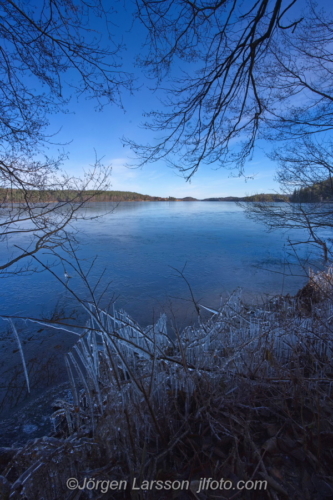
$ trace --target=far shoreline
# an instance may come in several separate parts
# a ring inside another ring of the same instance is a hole
[[[153,196],[134,192],[120,191],[100,191],[86,190],[82,191],[70,190],[31,190],[24,192],[18,189],[12,189],[0,187],[0,205],[5,206],[8,204],[27,203],[35,204],[40,203],[73,203],[84,204],[90,202],[111,202],[115,203],[124,202],[218,202],[287,202],[291,201],[289,195],[261,193],[249,196],[241,196],[211,197],[202,199],[198,199],[190,196],[179,198],[171,196],[167,197]]]
[[[183,198],[154,196],[128,191],[120,191],[112,190],[108,191],[88,190],[79,191],[77,190],[32,190],[23,191],[19,189],[12,189],[0,186],[0,207],[4,208],[10,204],[47,204],[51,203],[58,204],[79,204],[84,205],[89,202],[96,203],[111,202],[109,203],[132,202],[224,202],[242,203],[246,202],[255,203],[261,202],[276,203],[332,203],[332,200],[326,196],[322,196],[316,195],[310,192],[288,194],[272,193],[261,193],[245,196],[235,196],[213,197],[199,199],[189,196]]]

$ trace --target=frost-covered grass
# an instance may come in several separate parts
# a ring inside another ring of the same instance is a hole
[[[177,498],[187,499],[234,498],[303,498],[318,499],[332,496],[333,444],[332,364],[333,336],[332,332],[333,312],[332,273],[330,269],[325,273],[310,276],[310,287],[295,297],[277,297],[261,306],[248,308],[242,301],[240,292],[235,293],[216,311],[209,309],[211,318],[177,333],[172,341],[168,334],[166,316],[162,315],[155,325],[143,329],[123,311],[106,312],[91,303],[85,332],[65,359],[74,400],[58,402],[58,410],[53,416],[55,432],[53,437],[36,440],[20,450],[4,472],[8,480],[7,491],[15,498],[37,499],[80,498],[174,498],[171,491],[135,491],[129,487],[136,477],[139,484],[144,480],[189,480],[190,488],[181,492]],[[66,480],[70,477],[83,478],[128,480],[128,491],[113,491],[103,495],[100,490],[82,491],[79,498],[66,489]],[[266,480],[267,491],[206,491],[197,493],[196,481],[203,477],[231,480],[234,487],[239,480]]]

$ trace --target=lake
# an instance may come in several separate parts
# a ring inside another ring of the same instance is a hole
[[[304,276],[285,277],[281,272],[289,273],[286,263],[289,259],[296,265],[296,258],[287,254],[291,252],[287,239],[301,237],[298,233],[276,231],[269,233],[264,230],[264,225],[246,219],[242,209],[232,202],[123,202],[116,206],[110,203],[93,203],[87,210],[87,216],[97,217],[115,208],[113,212],[96,219],[76,222],[75,227],[80,245],[78,253],[83,269],[87,270],[95,257],[95,264],[88,278],[94,285],[105,269],[101,287],[111,281],[109,292],[102,302],[106,306],[113,293],[117,296],[116,305],[125,309],[139,322],[146,324],[150,322],[154,313],[170,303],[181,305],[182,310],[190,296],[188,286],[177,272],[185,267],[184,274],[190,285],[196,299],[207,305],[218,305],[220,298],[239,287],[243,288],[243,296],[249,300],[268,294],[295,293],[304,282]],[[30,315],[35,317],[51,310],[58,300],[68,304],[69,295],[50,273],[45,272],[29,276],[2,279],[0,295],[1,312],[5,314]],[[73,276],[69,283],[76,292],[85,298],[87,289],[70,266],[66,271]],[[59,277],[64,278],[64,266],[51,268]],[[303,258],[310,249],[299,249]],[[47,255],[43,255],[43,261],[53,262]],[[293,267],[293,272],[299,274],[297,267]]]
[[[221,299],[239,287],[243,288],[243,298],[251,302],[259,300],[273,294],[288,293],[294,294],[305,282],[304,271],[300,272],[296,258],[288,256],[288,236],[295,239],[301,235],[295,233],[279,231],[267,233],[262,225],[249,220],[245,216],[242,209],[232,202],[122,202],[117,207],[109,203],[92,203],[87,209],[87,216],[96,217],[115,208],[113,212],[96,219],[76,222],[75,228],[80,246],[77,254],[83,269],[87,271],[96,257],[95,263],[89,274],[89,281],[94,287],[104,271],[101,281],[96,290],[97,296],[109,282],[110,287],[99,303],[105,308],[116,297],[116,307],[123,308],[137,321],[144,326],[151,323],[163,311],[181,327],[195,320],[195,313],[188,285],[176,270],[182,271],[197,301],[207,306],[217,307]],[[0,293],[1,313],[33,317],[50,316],[56,305],[66,313],[77,306],[71,295],[56,278],[46,271],[28,276],[2,279]],[[17,327],[24,344],[25,353],[30,363],[35,362],[31,371],[46,379],[46,371],[51,370],[48,384],[59,377],[59,369],[66,378],[63,368],[58,368],[64,354],[77,339],[73,336],[64,334],[17,320]],[[13,369],[21,370],[20,359],[15,342],[6,322],[1,321],[2,370],[13,378]],[[88,295],[86,286],[68,264],[65,270],[72,275],[69,284],[76,294],[85,299]],[[38,360],[52,355],[55,361],[39,369]],[[59,264],[51,269],[63,280],[65,266]],[[299,276],[288,277],[288,259],[292,262],[291,271]],[[297,247],[305,258],[309,249]],[[42,257],[44,262],[53,261],[46,253]],[[2,259],[7,250],[2,248]]]

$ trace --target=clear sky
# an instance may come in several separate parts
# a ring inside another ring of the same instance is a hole
[[[263,144],[256,148],[252,160],[247,162],[245,170],[246,175],[254,177],[245,181],[244,177],[233,177],[230,171],[203,165],[195,175],[190,183],[185,181],[178,171],[170,168],[162,161],[135,169],[125,166],[133,161],[133,154],[127,147],[123,147],[120,139],[124,136],[135,141],[145,144],[154,138],[151,132],[142,128],[142,124],[145,120],[143,113],[162,108],[158,98],[148,87],[152,82],[146,79],[139,68],[134,66],[134,58],[140,51],[140,45],[144,40],[144,30],[138,23],[130,30],[132,21],[130,13],[125,11],[123,3],[118,3],[117,8],[119,13],[115,18],[118,27],[114,27],[114,33],[122,35],[127,48],[122,54],[123,62],[123,69],[134,73],[141,88],[132,95],[123,93],[124,111],[115,106],[107,106],[100,113],[94,110],[96,103],[82,98],[78,101],[74,97],[68,108],[70,113],[65,115],[61,113],[50,117],[50,132],[54,133],[61,128],[54,140],[65,143],[71,141],[64,149],[70,154],[63,167],[69,174],[79,176],[86,167],[94,161],[95,149],[99,157],[104,157],[103,163],[112,165],[111,190],[133,191],[148,195],[165,197],[170,196],[179,197],[192,196],[200,199],[209,197],[230,196],[242,196],[265,192],[266,193],[279,192],[279,185],[274,181],[275,165],[268,160],[263,151],[268,145]],[[65,78],[70,84],[70,74]]]

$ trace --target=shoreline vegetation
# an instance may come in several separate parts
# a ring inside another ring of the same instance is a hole
[[[139,194],[141,193],[122,191],[93,191],[87,190],[82,192],[71,190],[59,190],[55,191],[49,190],[34,190],[24,191],[17,189],[8,189],[0,188],[0,204],[13,203],[22,203],[27,201],[30,203],[48,203],[71,202],[81,203],[85,201],[94,202],[149,202],[164,201],[175,202],[179,201],[186,202],[194,201],[235,202],[283,202],[298,201],[291,196],[280,194],[267,194],[263,193],[249,196],[239,197],[232,196],[224,197],[217,197],[201,199],[197,199],[192,197],[177,198],[173,197],[161,197]]]
[[[207,320],[198,318],[197,324],[176,332],[173,341],[168,334],[165,314],[152,326],[142,328],[123,311],[106,312],[91,304],[85,333],[66,357],[72,399],[57,400],[53,417],[54,431],[51,436],[30,440],[24,446],[0,449],[1,498],[24,498],[28,500],[68,498],[93,499],[160,499],[204,500],[241,498],[252,500],[308,499],[319,500],[332,498],[333,492],[333,338],[332,329],[333,307],[333,268],[329,267],[324,271],[310,275],[308,283],[294,296],[277,296],[258,306],[248,306],[242,300],[240,291],[236,291],[215,310],[199,305],[212,316]],[[68,491],[68,477],[75,478],[73,494]],[[146,485],[143,492],[132,485]],[[179,492],[179,484],[187,485]],[[164,486],[173,484],[173,491]]]
[[[332,197],[331,180],[327,180],[299,189],[294,189],[293,193],[289,195],[285,194],[271,193],[261,193],[248,196],[238,197],[233,196],[199,199],[191,197],[177,198],[171,196],[167,197],[162,197],[146,195],[134,192],[120,191],[99,191],[87,190],[83,191],[67,190],[25,190],[0,187],[0,204],[13,203],[48,203],[71,202],[81,203],[86,201],[97,202],[135,202],[165,201],[174,202],[180,201],[187,202],[193,201],[236,202],[280,202],[303,203],[314,203],[329,202],[333,201]]]

